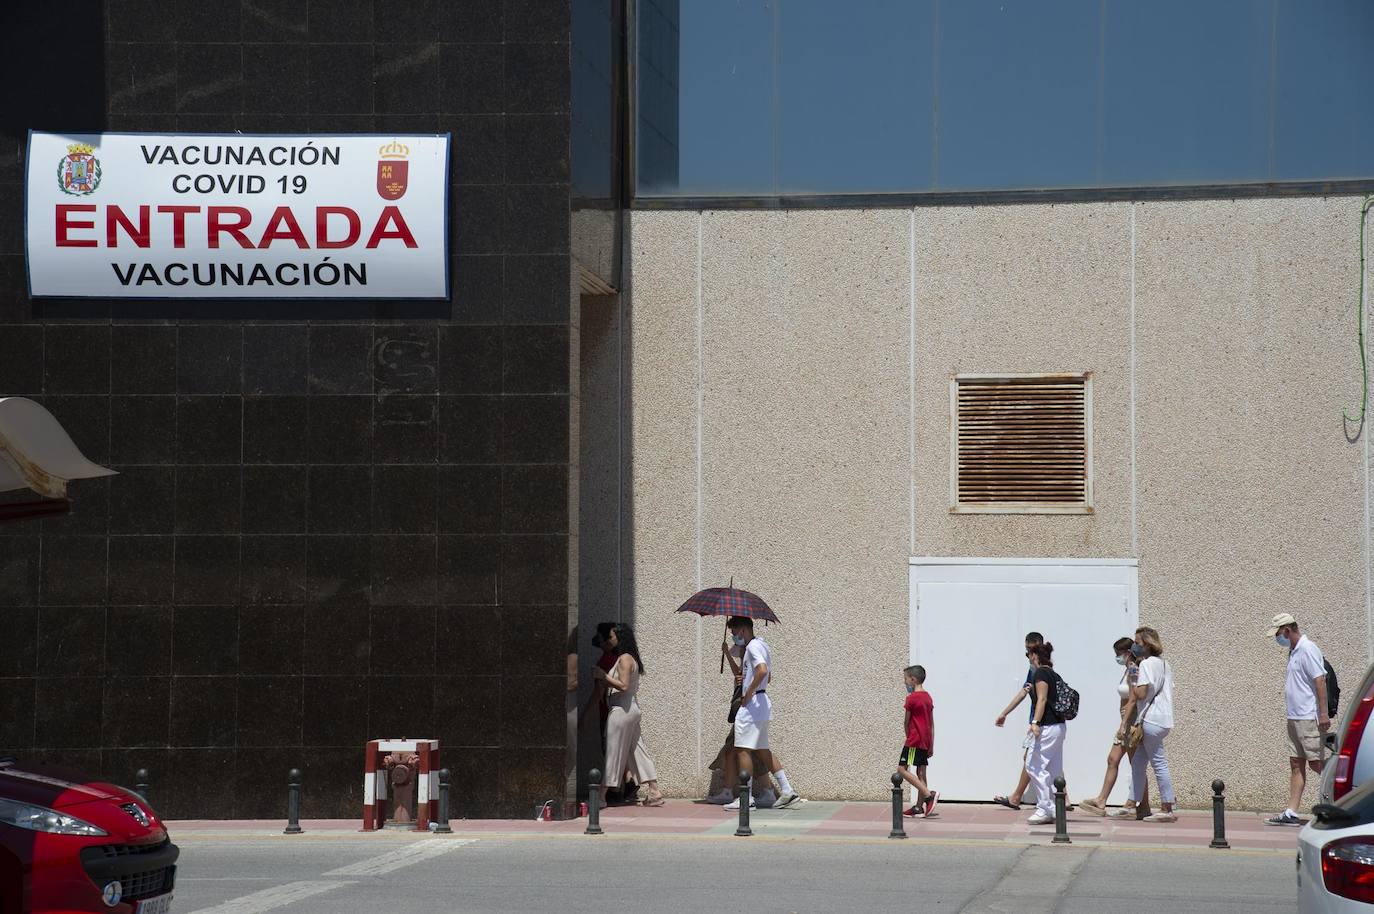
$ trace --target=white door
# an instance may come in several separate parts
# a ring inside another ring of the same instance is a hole
[[[1094,796],[1100,789],[1108,750],[1119,719],[1117,686],[1122,674],[1111,649],[1113,640],[1132,635],[1137,623],[1137,569],[1135,560],[995,559],[912,558],[910,568],[910,658],[927,669],[927,685],[935,704],[936,754],[929,769],[932,786],[948,799],[985,801],[1012,790],[1020,768],[1030,706],[1025,700],[999,729],[993,720],[1023,684],[1028,667],[1022,642],[1027,631],[1040,631],[1054,646],[1055,670],[1081,694],[1079,716],[1067,726],[1064,765],[1071,799]],[[1112,798],[1117,803],[1124,798],[1130,770],[1124,762]]]

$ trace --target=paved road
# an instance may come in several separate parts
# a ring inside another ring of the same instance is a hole
[[[646,912],[859,912],[928,911],[980,914],[1078,914],[1206,912],[1210,914],[1264,914],[1296,911],[1293,855],[1271,851],[1226,852],[973,843],[831,839],[605,836],[443,838],[389,834],[379,835],[180,839],[183,852],[174,910],[207,914],[373,914],[386,909],[411,912]]]

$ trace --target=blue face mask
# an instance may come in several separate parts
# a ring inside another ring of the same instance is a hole
[[[1134,657],[1138,659],[1144,656],[1144,648],[1138,644],[1133,644],[1131,648],[1131,652]]]
[[[732,636],[735,646],[745,646],[747,639],[741,636],[736,635]]]
[[[1291,649],[1292,643],[1288,637],[1281,635],[1276,635],[1275,638],[1277,644],[1281,647],[1287,649]]]
[[[914,686],[907,684],[906,687],[906,692],[911,695],[914,691]]]
[[[1118,654],[1115,658],[1117,664],[1120,665],[1125,666],[1127,661],[1124,655]]]

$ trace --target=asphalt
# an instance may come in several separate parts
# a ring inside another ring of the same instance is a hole
[[[1032,914],[1039,912],[1263,913],[1295,911],[1294,832],[1268,829],[1285,846],[1211,849],[1203,842],[1102,840],[1103,820],[1090,820],[1080,828],[1098,828],[1097,839],[1081,836],[1068,846],[1050,844],[1051,832],[1022,834],[1006,810],[1004,833],[965,837],[918,830],[937,821],[907,821],[908,840],[893,840],[871,827],[880,804],[806,804],[797,811],[755,811],[752,838],[733,837],[733,818],[719,810],[683,802],[652,810],[626,808],[606,811],[603,837],[583,835],[584,822],[454,822],[455,835],[441,836],[397,830],[363,833],[356,821],[304,822],[305,834],[282,836],[280,822],[170,822],[182,855],[174,911],[210,914],[362,914],[387,909],[410,912],[697,912],[855,912],[900,910]],[[953,805],[945,810],[946,828],[962,817],[965,830],[987,808],[956,815]]]

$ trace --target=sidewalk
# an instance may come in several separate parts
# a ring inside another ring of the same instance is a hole
[[[885,803],[811,801],[786,810],[751,810],[751,827],[755,836],[773,839],[886,839],[891,828],[891,806]],[[1027,826],[1030,808],[1017,812],[990,804],[941,803],[931,819],[904,819],[905,830],[910,839],[941,842],[989,842],[1023,844],[1050,844],[1054,826]],[[1208,851],[1213,825],[1210,813],[1181,811],[1175,824],[1157,824],[1068,814],[1068,832],[1073,843],[1088,846],[1169,848]],[[613,807],[601,813],[601,826],[607,835],[713,838],[732,838],[739,816],[718,806],[684,800],[670,800],[663,808]],[[527,820],[451,820],[455,837],[580,837],[587,824],[586,818],[551,822]],[[1266,826],[1262,813],[1239,812],[1226,815],[1227,839],[1234,850],[1293,852],[1298,829]],[[175,841],[280,836],[285,822],[270,820],[185,820],[166,823]],[[301,823],[306,835],[377,840],[415,836],[410,830],[388,829],[381,833],[362,833],[360,819],[342,820],[308,820]]]

